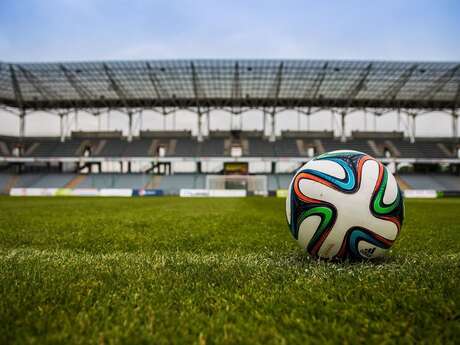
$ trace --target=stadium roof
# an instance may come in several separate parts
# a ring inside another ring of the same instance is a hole
[[[460,62],[411,62],[296,60],[154,60],[146,61],[80,62],[64,63],[0,63],[0,105],[27,110],[31,109],[165,107],[201,107],[205,108],[264,107],[298,108],[302,107],[389,108],[453,109],[460,107]]]

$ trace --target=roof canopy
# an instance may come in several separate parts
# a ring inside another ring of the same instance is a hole
[[[460,62],[403,62],[357,61],[285,60],[155,60],[149,61],[83,62],[61,63],[0,63],[0,104],[20,109],[105,108],[158,107],[201,107],[205,108],[264,107],[298,108],[302,107],[387,108],[454,109],[460,107]]]

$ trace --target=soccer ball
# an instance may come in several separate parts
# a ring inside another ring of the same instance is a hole
[[[286,214],[289,227],[294,238],[312,257],[332,259],[373,259],[382,256],[392,245],[400,232],[404,215],[403,196],[394,177],[385,166],[367,154],[357,151],[341,150],[323,154],[313,159],[304,165],[297,171],[290,184],[286,201]]]

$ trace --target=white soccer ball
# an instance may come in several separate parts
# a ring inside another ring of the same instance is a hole
[[[370,259],[381,257],[393,244],[401,230],[404,214],[403,196],[394,177],[388,169],[375,159],[361,152],[341,150],[323,154],[313,159],[300,168],[291,181],[286,202],[286,215],[291,233],[298,244],[314,257],[332,259]]]

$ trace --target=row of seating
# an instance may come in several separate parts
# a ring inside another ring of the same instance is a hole
[[[433,189],[439,191],[444,191],[449,190],[456,191],[460,191],[460,177],[452,175],[444,174],[405,174],[399,176],[411,189]]]
[[[6,193],[6,187],[29,188],[61,188],[65,187],[82,188],[149,188],[162,189],[168,194],[178,194],[181,188],[196,188],[201,189],[206,188],[206,175],[202,174],[188,173],[181,173],[173,175],[159,176],[144,174],[130,174],[108,173],[82,175],[67,173],[45,173],[14,175],[10,174],[0,173],[0,192]],[[432,189],[440,191],[451,190],[460,191],[460,177],[447,174],[420,174],[415,173],[411,174],[401,174],[397,176],[408,188],[415,189]],[[267,190],[287,189],[293,175],[284,173],[282,174],[267,174]],[[76,182],[72,186],[72,180]]]
[[[408,158],[458,158],[458,150],[460,145],[449,139],[419,139],[414,144],[402,138],[351,139],[345,143],[335,138],[323,138],[319,139],[307,138],[279,138],[274,143],[265,138],[245,138],[239,139],[209,138],[199,143],[196,138],[163,138],[159,139],[145,138],[136,138],[130,142],[122,138],[96,139],[71,139],[62,143],[58,139],[44,138],[28,138],[19,143],[17,139],[0,137],[0,156],[13,156],[18,155],[18,147],[21,147],[21,156],[32,157],[77,157],[87,155],[97,157],[150,157],[163,155],[167,157],[220,157],[231,156],[231,147],[236,146],[241,148],[243,156],[252,157],[299,157],[342,149],[350,149],[364,152],[377,157],[387,157],[385,156]],[[307,148],[312,148],[313,152],[309,152]]]

